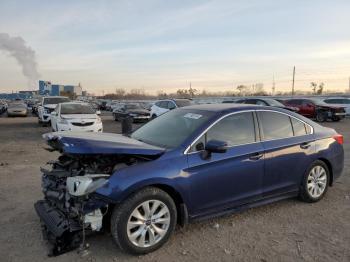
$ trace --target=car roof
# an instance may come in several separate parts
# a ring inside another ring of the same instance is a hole
[[[218,112],[235,111],[248,110],[269,109],[267,110],[276,109],[276,111],[280,111],[277,108],[269,106],[254,105],[246,104],[225,103],[219,103],[217,104],[202,104],[194,105],[183,107],[183,109],[203,110],[204,111]]]
[[[63,105],[67,105],[68,103],[68,105],[72,104],[85,105],[89,105],[89,103],[83,102],[64,102],[59,104]]]
[[[41,97],[45,99],[46,98],[69,98],[65,96],[43,96],[45,97]]]

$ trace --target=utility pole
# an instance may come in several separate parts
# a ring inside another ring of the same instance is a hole
[[[349,78],[349,94],[350,92],[350,76]]]
[[[292,96],[294,96],[294,91],[295,93],[294,89],[295,79],[295,65],[293,68],[293,74],[292,89]]]
[[[272,95],[274,95],[275,91],[275,79],[273,74],[273,78],[272,89]]]

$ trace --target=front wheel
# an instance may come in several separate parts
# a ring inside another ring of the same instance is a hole
[[[132,195],[119,206],[115,207],[111,219],[111,233],[117,245],[124,251],[134,254],[145,254],[154,251],[162,246],[168,240],[175,228],[177,219],[177,212],[175,204],[172,198],[164,191],[154,187],[148,187]]]
[[[329,170],[327,166],[324,162],[318,160],[313,163],[304,176],[302,186],[301,185],[300,197],[303,201],[308,202],[316,202],[323,198],[328,188],[330,178],[330,174]]]

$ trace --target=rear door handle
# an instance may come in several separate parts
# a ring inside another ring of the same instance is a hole
[[[263,153],[259,152],[257,152],[253,154],[249,157],[250,160],[254,160],[255,161],[261,159],[263,157]]]
[[[311,145],[311,144],[306,142],[301,144],[300,143],[300,148],[303,149],[308,149]]]

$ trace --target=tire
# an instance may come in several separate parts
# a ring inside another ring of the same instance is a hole
[[[154,113],[151,117],[152,120],[156,118],[157,117]]]
[[[316,113],[316,121],[319,122],[325,122],[327,119],[326,115],[325,117],[325,112],[320,111]]]
[[[175,228],[177,219],[177,211],[176,206],[172,198],[167,193],[160,189],[153,187],[147,187],[132,195],[120,205],[114,208],[111,218],[111,233],[114,240],[121,250],[137,255],[149,253],[154,251],[166,243],[173,232]],[[152,208],[156,203],[158,207],[153,213],[154,217],[165,212],[160,218],[141,220],[145,216],[146,212],[141,212],[145,210],[141,204],[144,204],[148,206],[152,215]],[[156,219],[161,219],[168,222],[156,223]],[[134,216],[135,212],[136,212],[142,216]],[[139,236],[132,238],[132,234]],[[153,239],[151,244],[151,235],[153,235]],[[139,245],[136,243],[143,243],[143,245]],[[158,231],[163,233],[158,235]]]
[[[302,201],[311,203],[316,202],[322,199],[326,193],[328,189],[330,178],[330,173],[327,165],[323,161],[317,160],[310,167],[304,175],[301,187],[300,193],[300,197]],[[317,175],[317,169],[321,171]],[[317,188],[321,189],[319,194]],[[312,180],[316,178],[316,182]],[[314,172],[314,175],[311,173]]]
[[[333,122],[338,122],[342,119],[341,118],[337,116],[333,116],[332,119]]]

